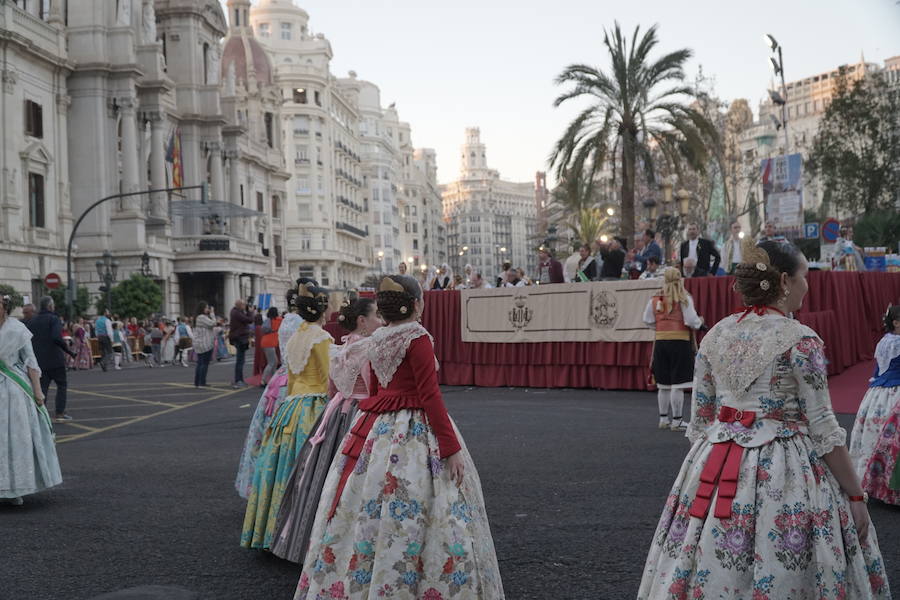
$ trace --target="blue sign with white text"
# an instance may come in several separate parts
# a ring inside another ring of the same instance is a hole
[[[812,223],[804,223],[804,237],[807,239],[818,239],[820,235],[819,224],[814,222]]]

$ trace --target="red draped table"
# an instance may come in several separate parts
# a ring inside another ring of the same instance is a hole
[[[422,322],[435,339],[436,354],[440,364],[440,383],[447,385],[598,388],[605,389],[646,390],[652,344],[648,342],[628,342],[464,343],[461,339],[460,293],[456,291],[426,292],[426,307]],[[872,358],[875,345],[882,334],[882,316],[888,304],[900,302],[900,273],[822,272],[814,271],[809,274],[809,292],[796,318],[816,331],[825,342],[829,374],[835,375],[858,363]],[[686,287],[693,297],[698,311],[710,325],[741,308],[739,298],[732,290],[734,279],[729,276],[686,279]]]

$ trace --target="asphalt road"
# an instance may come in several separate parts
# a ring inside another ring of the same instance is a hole
[[[105,373],[98,371],[70,373],[70,412],[77,421],[56,426],[64,485],[27,498],[24,507],[0,506],[0,600],[83,600],[140,586],[173,586],[152,596],[133,597],[217,599],[291,599],[300,567],[238,546],[244,507],[232,484],[249,419],[259,397],[259,389],[233,391],[227,385],[232,365],[213,365],[209,377],[216,387],[198,392],[191,386],[193,369],[136,367]],[[682,435],[656,429],[655,396],[647,393],[520,389],[446,388],[444,398],[473,455],[481,477],[507,599],[576,600],[634,598],[648,547],[667,493],[689,445]],[[900,587],[900,510],[875,504],[871,508],[891,582]]]

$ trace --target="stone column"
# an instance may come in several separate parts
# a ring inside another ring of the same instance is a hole
[[[237,299],[237,283],[235,274],[230,272],[223,273],[224,285],[224,305],[221,309],[220,316],[224,316],[227,318]]]
[[[210,158],[211,200],[223,201],[225,197],[223,167],[222,145],[216,141],[209,144]]]
[[[164,127],[166,122],[163,113],[156,112],[146,115],[151,124],[151,150],[149,159],[150,165],[151,188],[158,189],[167,187],[167,182],[165,166],[165,137]],[[168,213],[166,205],[167,199],[167,193],[161,192],[152,195],[150,201],[150,215],[158,218],[167,218]]]
[[[251,289],[251,294],[253,297],[255,302],[257,298],[260,293],[259,285],[260,281],[260,277],[256,275],[250,275]]]
[[[229,188],[228,201],[233,204],[240,205],[240,188],[238,150],[231,150],[226,153],[229,163]],[[229,225],[228,233],[235,237],[242,237],[240,224],[243,222],[242,218],[232,216],[228,218]]]
[[[124,97],[117,100],[120,109],[122,129],[122,176],[123,192],[130,192],[138,191],[140,184],[138,165],[137,133],[135,109],[138,101],[133,97]],[[127,200],[123,205],[133,210],[140,206],[140,198]]]

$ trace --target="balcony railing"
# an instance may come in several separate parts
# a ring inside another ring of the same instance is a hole
[[[364,230],[347,223],[339,221],[336,221],[335,224],[336,229],[348,232],[363,238],[368,237],[369,233],[368,231],[368,227]]]
[[[263,252],[260,244],[242,239],[220,235],[197,235],[195,236],[179,236],[172,239],[172,246],[174,251],[180,254],[189,254],[203,252],[227,252],[247,256],[263,256]]]

